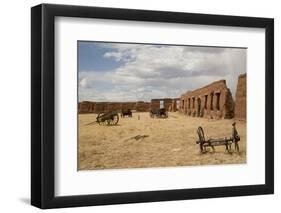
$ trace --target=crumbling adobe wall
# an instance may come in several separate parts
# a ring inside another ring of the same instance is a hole
[[[217,119],[224,118],[233,118],[234,114],[234,102],[230,90],[227,88],[225,80],[221,80],[212,83],[208,85],[193,91],[189,91],[182,95],[180,99],[180,112],[181,112],[189,116],[198,117],[213,118]]]
[[[106,110],[107,112],[114,111],[120,111],[122,107],[121,103],[117,102],[109,102],[108,101]]]
[[[247,106],[246,107],[247,89],[247,79],[246,72],[245,74],[241,74],[238,79],[237,87],[236,92],[235,109],[235,118],[243,120],[246,120],[247,114],[246,110]]]
[[[151,105],[151,103],[149,102],[138,101],[136,104],[136,111],[141,112],[146,112],[150,111]]]
[[[150,109],[150,102],[97,102],[83,101],[78,104],[78,111],[80,114],[87,113],[101,113],[105,112],[116,111],[121,112],[122,109],[127,109],[140,111],[142,112],[151,110]]]
[[[130,110],[128,109],[132,110],[136,110],[136,102],[122,102],[121,105],[121,111],[122,109],[125,110]]]
[[[164,104],[164,108],[168,111],[170,108],[172,104],[172,99],[170,98],[164,98],[163,100]]]
[[[171,112],[175,112],[178,111],[179,104],[180,102],[180,98],[175,98],[171,100],[173,101],[172,102],[169,108],[170,113]]]
[[[151,102],[151,110],[158,109],[160,108],[160,100],[162,99],[152,99]]]
[[[93,111],[91,112],[94,113],[100,113],[106,111],[107,107],[107,102],[95,102],[95,106]]]
[[[123,110],[128,110],[128,109],[132,110],[136,110],[137,103],[135,102],[106,102],[105,110],[106,112],[115,111],[121,112]]]
[[[171,106],[173,102],[173,99],[171,98],[163,98],[161,99],[152,99],[151,102],[151,108],[152,110],[157,109],[159,109],[161,107],[165,108],[167,111],[171,109]],[[160,102],[163,102],[163,106],[161,106]]]
[[[95,103],[94,102],[84,101],[78,104],[78,112],[81,113],[91,113],[93,112],[95,107]]]

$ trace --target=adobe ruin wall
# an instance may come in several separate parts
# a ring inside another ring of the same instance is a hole
[[[87,113],[96,113],[107,112],[116,110],[120,112],[122,109],[126,109],[135,110],[139,112],[148,112],[152,109],[158,109],[160,108],[160,104],[161,100],[163,103],[163,107],[168,111],[177,111],[177,106],[175,102],[175,100],[179,100],[178,98],[174,99],[170,98],[165,98],[163,99],[152,99],[151,102],[138,101],[136,102],[96,102],[84,101],[79,103],[78,106],[78,111],[80,114]],[[172,107],[173,103],[175,105]]]
[[[175,112],[179,110],[180,98],[175,98],[173,99],[172,100],[172,101],[169,107],[169,111],[171,112]]]
[[[221,80],[212,83],[208,85],[193,91],[189,91],[182,95],[180,99],[180,112],[181,112],[189,116],[197,117],[212,118],[218,119],[223,118],[234,118],[234,102],[232,96],[231,91],[227,88],[225,80]]]
[[[158,109],[163,106],[167,111],[174,112],[178,111],[187,115],[188,116],[219,119],[223,118],[228,119],[235,118],[245,120],[246,118],[246,74],[241,74],[238,79],[235,101],[233,100],[231,92],[227,86],[225,80],[216,81],[210,84],[198,89],[184,93],[178,98],[171,98],[153,99],[149,102],[140,101],[134,102],[96,102],[84,101],[79,103],[78,108],[78,113],[98,113],[116,110],[120,112],[123,109],[135,110],[139,112],[147,112],[154,109]]]
[[[240,120],[246,120],[247,114],[246,110],[247,108],[246,102],[247,98],[247,87],[246,89],[247,82],[247,78],[246,74],[241,74],[238,78],[235,101],[235,118],[239,119]]]
[[[97,113],[108,112],[116,110],[120,112],[123,109],[127,110],[125,109],[136,110],[142,112],[149,111],[150,109],[150,102],[96,102],[85,101],[78,103],[78,111],[80,114],[87,113]]]

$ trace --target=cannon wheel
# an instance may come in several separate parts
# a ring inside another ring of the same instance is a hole
[[[117,114],[113,114],[115,115],[112,115],[110,119],[107,120],[107,125],[116,125],[118,123],[119,119],[119,115]]]
[[[103,113],[99,113],[96,119],[99,125],[105,125],[106,121],[102,119],[102,116],[105,114]]]

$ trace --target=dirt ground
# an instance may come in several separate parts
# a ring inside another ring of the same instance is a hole
[[[199,147],[196,143],[198,137],[196,131],[199,126],[203,126],[206,138],[214,138],[231,137],[232,125],[234,120],[210,120],[202,118],[198,118],[188,117],[177,112],[169,113],[169,118],[165,119],[154,119],[149,117],[149,113],[134,113],[132,118],[120,118],[117,126],[101,126],[97,124],[88,124],[96,120],[97,114],[79,114],[79,143],[78,141],[79,155],[78,170],[108,169],[131,168],[166,167],[225,164],[237,164],[246,163],[246,122],[240,121],[236,121],[236,126],[241,139],[239,143],[240,149],[240,153],[227,153],[224,146],[217,146],[214,154],[211,151],[205,154],[200,154]]]

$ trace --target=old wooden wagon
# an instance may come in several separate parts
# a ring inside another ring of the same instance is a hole
[[[121,112],[121,117],[126,117],[124,116],[132,117],[132,111],[129,109],[122,109]]]
[[[196,143],[199,144],[201,154],[202,153],[205,153],[209,150],[206,148],[211,147],[214,152],[215,150],[214,146],[225,146],[225,150],[229,153],[232,153],[232,145],[233,143],[235,147],[235,151],[239,152],[239,147],[238,142],[240,141],[240,137],[237,131],[236,127],[236,123],[235,122],[231,125],[233,126],[232,130],[232,134],[228,139],[227,137],[223,138],[209,139],[206,140],[203,128],[200,125],[197,130],[198,137],[198,141],[197,139]]]
[[[168,118],[168,113],[166,109],[165,108],[162,108],[158,109],[154,109],[150,110],[150,117],[152,118],[156,118],[154,117],[159,118]]]

